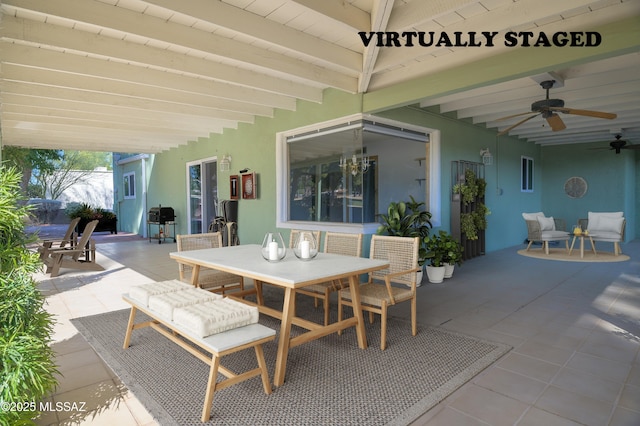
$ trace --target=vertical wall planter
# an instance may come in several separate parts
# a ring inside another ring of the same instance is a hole
[[[485,254],[485,240],[486,216],[489,212],[484,203],[485,199],[486,182],[484,178],[484,165],[480,163],[464,161],[452,161],[451,170],[451,234],[463,247],[463,259],[467,260]]]

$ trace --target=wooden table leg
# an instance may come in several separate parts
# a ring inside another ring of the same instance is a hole
[[[354,315],[357,319],[356,329],[358,344],[361,349],[367,349],[367,343],[365,327],[364,320],[361,307],[360,296],[359,288],[360,288],[359,280],[357,275],[349,277],[349,283],[353,306]]]
[[[576,236],[574,235],[572,240],[571,245],[569,249],[569,256],[570,256],[574,247],[575,242],[576,238]]]
[[[284,384],[285,375],[288,352],[290,345],[290,335],[293,317],[295,314],[295,291],[291,288],[285,288],[283,308],[280,334],[278,338],[278,346],[275,371],[274,376],[274,386],[280,386]]]
[[[582,236],[580,236],[580,257],[583,258],[584,256],[584,237]]]
[[[200,265],[195,264],[192,268],[191,280],[191,284],[195,287],[198,287],[198,282],[200,267]]]
[[[134,323],[137,311],[136,307],[132,306],[131,309],[127,327],[125,338],[123,346],[123,349],[127,349],[129,347],[131,335],[134,327]]]

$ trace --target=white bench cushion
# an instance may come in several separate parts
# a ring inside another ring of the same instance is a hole
[[[152,296],[168,293],[185,290],[193,288],[193,286],[182,282],[178,280],[168,280],[170,281],[155,282],[132,287],[129,292],[129,297],[139,302],[145,306],[148,306],[149,298]]]
[[[199,303],[222,299],[223,296],[200,289],[191,287],[189,289],[152,296],[149,299],[148,307],[159,315],[170,320],[173,320],[174,312],[176,308],[182,307]]]
[[[232,300],[228,298],[213,301],[195,304],[175,309],[173,315],[173,321],[179,326],[187,329],[192,333],[200,337],[204,337],[258,322],[259,314],[257,307],[249,306],[243,303]]]

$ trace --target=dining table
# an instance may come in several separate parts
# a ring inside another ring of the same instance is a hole
[[[274,386],[284,385],[287,360],[290,349],[346,328],[355,327],[358,345],[362,349],[367,349],[367,343],[364,320],[360,304],[360,275],[389,267],[389,262],[385,260],[348,256],[326,253],[319,253],[313,259],[307,260],[298,259],[290,248],[282,260],[275,262],[265,260],[262,255],[262,247],[256,243],[216,248],[174,252],[170,253],[170,258],[193,267],[192,284],[196,285],[200,268],[208,268],[233,273],[253,280],[257,300],[255,304],[239,295],[238,300],[256,305],[261,313],[280,319],[281,324],[276,359],[274,378]],[[296,316],[296,290],[311,285],[341,279],[348,280],[354,308],[354,316],[327,325],[321,324]],[[283,305],[281,310],[265,306],[262,294],[263,282],[284,289]],[[290,332],[293,324],[308,331],[292,337]]]

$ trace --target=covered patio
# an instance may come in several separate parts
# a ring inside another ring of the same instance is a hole
[[[528,258],[516,254],[524,245],[495,251],[466,262],[456,270],[454,277],[441,284],[425,284],[418,288],[418,326],[436,326],[512,346],[511,351],[417,420],[414,424],[489,424],[548,425],[573,424],[606,425],[638,424],[640,417],[640,264],[640,241],[623,244],[623,252],[631,257],[631,261],[610,263],[561,262]],[[167,254],[176,250],[176,244],[153,244],[137,236],[112,242],[106,237],[97,243],[98,261],[106,270],[102,272],[65,271],[58,277],[51,279],[43,273],[36,277],[47,296],[48,309],[57,319],[53,345],[62,377],[53,402],[86,402],[85,411],[45,412],[37,424],[101,424],[146,425],[158,424],[145,408],[95,352],[69,321],[74,318],[127,308],[121,297],[133,285],[178,278],[178,266]],[[391,318],[409,318],[409,307],[400,305],[390,313]],[[369,347],[366,351],[379,351],[378,347]],[[603,243],[599,249],[608,249]]]

